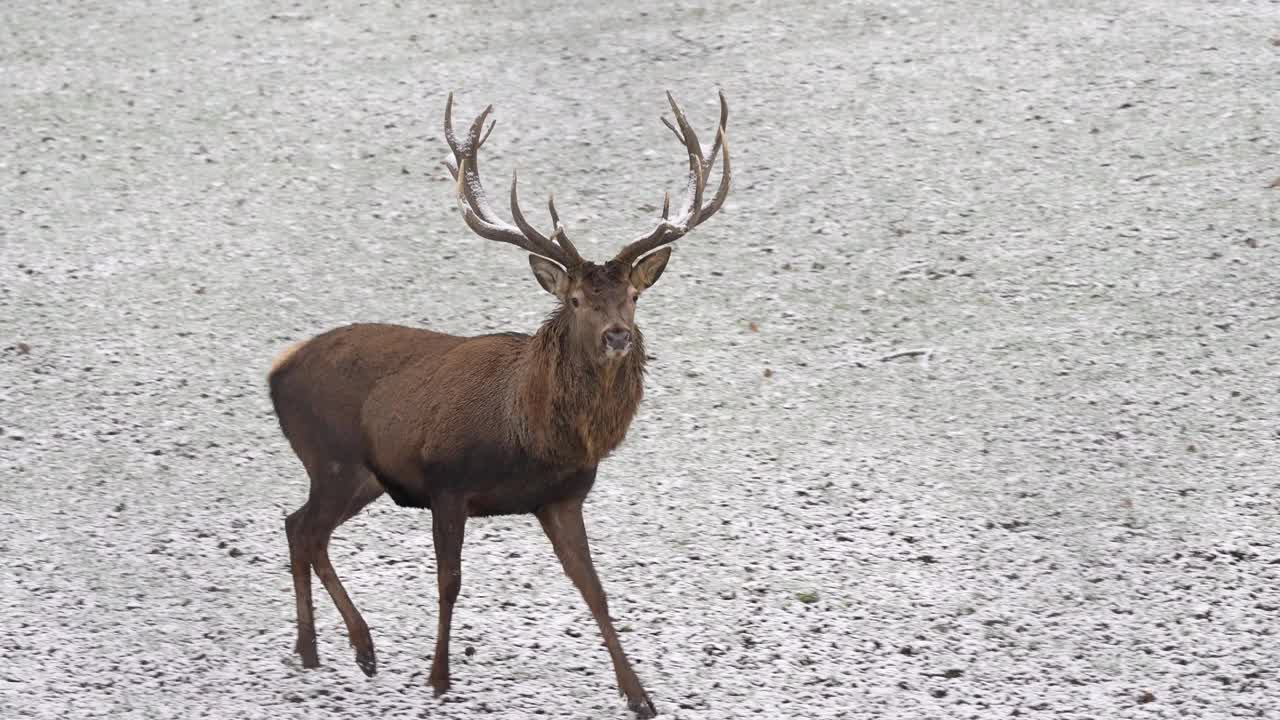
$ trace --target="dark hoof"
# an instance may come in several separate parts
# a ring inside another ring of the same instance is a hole
[[[298,630],[298,639],[293,644],[293,652],[298,653],[298,656],[302,657],[302,666],[309,670],[320,665],[320,657],[316,652],[316,634],[314,628],[308,633],[306,628]]]
[[[433,689],[433,693],[435,697],[439,697],[445,694],[450,690],[451,684],[448,678],[441,680],[431,677],[429,683]]]
[[[302,667],[306,669],[311,669],[318,668],[320,664],[317,654],[313,652],[311,653],[303,653],[301,657]]]
[[[376,655],[371,647],[367,650],[359,649],[356,652],[356,663],[362,671],[367,677],[372,677],[376,675],[377,671],[377,666]]]
[[[650,720],[656,717],[657,713],[655,708],[647,696],[636,700],[628,700],[628,708],[633,711],[640,720]]]
[[[447,652],[442,653],[438,652],[432,662],[428,676],[428,684],[434,689],[434,696],[438,698],[448,692],[451,686],[451,676]]]

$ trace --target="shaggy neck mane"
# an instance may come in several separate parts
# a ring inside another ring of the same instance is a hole
[[[646,355],[642,336],[637,328],[633,334],[633,347],[626,356],[617,361],[601,364],[598,359],[584,356],[571,340],[572,312],[562,304],[548,318],[525,346],[517,374],[513,408],[521,444],[535,456],[549,462],[585,468],[594,466],[621,443],[642,398]]]

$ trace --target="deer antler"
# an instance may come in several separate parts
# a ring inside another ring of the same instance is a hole
[[[553,200],[549,204],[554,226],[551,239],[537,231],[525,218],[519,206],[517,190],[517,177],[514,171],[510,196],[511,210],[516,225],[512,226],[499,218],[489,205],[479,174],[478,152],[497,123],[493,121],[483,134],[485,120],[494,108],[490,105],[474,120],[465,138],[460,141],[454,132],[451,115],[454,96],[450,93],[446,104],[444,132],[453,156],[444,164],[456,182],[457,197],[464,221],[471,230],[483,238],[509,243],[570,268],[583,263],[583,259],[565,233],[556,213]]]
[[[714,143],[709,156],[704,156],[696,134],[669,91],[667,97],[676,119],[676,126],[663,117],[663,122],[686,148],[689,158],[689,176],[686,200],[675,220],[669,220],[670,196],[665,195],[661,218],[652,231],[627,245],[615,256],[615,261],[629,265],[645,254],[661,246],[673,242],[716,213],[725,202],[731,182],[731,170],[727,134],[728,107],[723,92],[719,93],[721,114]],[[723,154],[721,180],[714,197],[707,205],[702,204],[704,191],[718,154]]]

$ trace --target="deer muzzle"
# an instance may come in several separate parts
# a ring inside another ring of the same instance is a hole
[[[619,357],[626,354],[631,348],[632,344],[632,337],[631,333],[628,329],[614,326],[606,330],[603,335],[603,343],[606,355],[609,357]]]

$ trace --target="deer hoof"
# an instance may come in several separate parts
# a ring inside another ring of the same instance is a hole
[[[628,700],[628,708],[633,711],[639,720],[650,720],[656,717],[657,713],[654,706],[647,696],[642,696],[637,700]]]
[[[372,648],[356,650],[356,663],[364,674],[368,677],[372,677],[376,675],[377,671],[377,665],[376,656]]]
[[[435,697],[440,697],[449,691],[451,687],[449,676],[439,677],[433,674],[429,679],[429,683],[433,689],[433,693]]]
[[[320,666],[317,650],[314,646],[307,647],[303,646],[299,642],[299,646],[295,646],[295,651],[301,658],[302,667],[306,669],[313,669]]]

